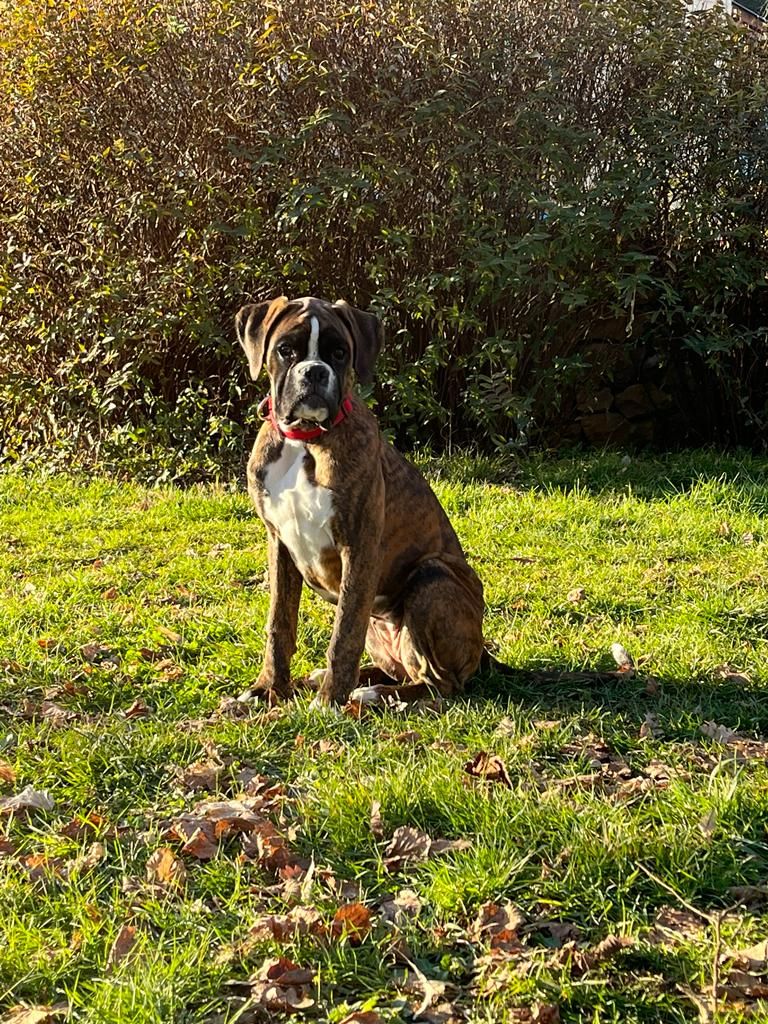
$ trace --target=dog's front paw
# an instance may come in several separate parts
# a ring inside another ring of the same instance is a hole
[[[349,696],[349,702],[358,703],[362,705],[371,705],[383,703],[385,696],[385,691],[379,686],[365,686],[354,689]]]
[[[239,702],[247,704],[263,702],[272,707],[289,699],[294,695],[291,686],[283,686],[266,681],[258,680],[253,686],[246,689],[237,698]]]
[[[340,705],[336,703],[323,698],[319,693],[309,704],[309,710],[316,713],[329,714],[339,717],[342,713]]]

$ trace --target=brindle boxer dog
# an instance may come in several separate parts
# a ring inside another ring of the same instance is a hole
[[[292,696],[290,665],[296,646],[297,621],[302,581],[337,608],[325,669],[311,674],[319,688],[315,705],[341,705],[351,697],[368,704],[391,694],[402,700],[458,694],[478,668],[483,652],[483,590],[439,501],[419,472],[382,438],[375,417],[354,393],[355,378],[368,384],[383,340],[378,318],[347,304],[308,297],[291,301],[284,297],[243,307],[236,317],[237,335],[247,355],[252,378],[256,380],[265,364],[272,387],[261,408],[264,419],[248,464],[248,491],[267,529],[270,591],[265,662],[250,696],[261,695],[272,701]],[[359,669],[364,648],[376,667]]]

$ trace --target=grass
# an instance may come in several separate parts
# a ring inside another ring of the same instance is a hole
[[[258,915],[286,908],[287,894],[262,865],[239,857],[236,843],[205,863],[188,858],[184,891],[170,894],[144,884],[146,861],[163,840],[168,819],[201,799],[179,785],[175,771],[216,750],[234,772],[244,764],[284,782],[293,848],[342,880],[358,881],[367,906],[404,886],[416,890],[424,909],[404,930],[410,958],[426,976],[448,982],[447,996],[478,1022],[509,1020],[513,1007],[558,1003],[562,1022],[698,1021],[698,1008],[680,990],[708,991],[717,940],[711,926],[661,946],[648,930],[660,907],[688,902],[710,916],[734,903],[731,886],[764,884],[768,875],[768,772],[764,753],[743,760],[699,731],[710,720],[753,738],[768,734],[768,571],[766,567],[767,461],[702,452],[639,460],[613,455],[533,460],[518,468],[463,456],[423,464],[486,587],[488,639],[517,674],[485,677],[440,713],[388,711],[359,720],[312,715],[303,696],[275,713],[256,708],[243,720],[216,714],[222,699],[245,690],[259,669],[267,602],[264,534],[240,489],[149,490],[105,479],[0,477],[0,757],[15,769],[16,782],[0,783],[6,796],[30,785],[56,800],[52,812],[5,819],[14,854],[0,857],[0,1013],[19,1003],[67,1003],[75,1022],[204,1022],[248,1019],[228,982],[245,979],[269,956],[284,955],[318,970],[311,1018],[338,1022],[354,1007],[376,1008],[382,1020],[409,1020],[386,936],[378,926],[360,943],[299,939],[241,944]],[[474,959],[485,951],[466,932],[483,903],[511,899],[527,917],[526,953],[501,959],[504,983],[488,984]],[[408,824],[436,836],[472,839],[471,847],[388,874],[368,820],[372,801],[379,800],[386,833]],[[656,761],[677,770],[668,784],[620,800],[607,788],[561,784],[589,772],[591,732],[636,775]],[[632,937],[632,949],[581,974],[553,957],[544,919],[574,923],[585,947],[615,933]],[[322,664],[332,624],[331,608],[304,595],[296,674]],[[722,950],[764,939],[768,918],[759,904],[731,910],[722,921]],[[462,765],[479,750],[493,751],[505,761],[512,786],[469,784]],[[30,872],[29,856],[72,859],[101,839],[107,855],[91,870]],[[588,681],[574,670],[614,668],[609,647],[619,640],[643,665],[636,677]],[[109,948],[126,921],[136,927],[137,944],[129,957],[108,969]],[[340,899],[319,883],[307,896],[330,920]],[[95,811],[100,816],[90,834],[72,838],[66,823]],[[110,660],[90,664],[81,651],[93,642],[109,650]],[[743,1020],[744,1006],[727,1005],[722,1020]],[[145,717],[124,717],[137,700],[151,709]],[[640,737],[649,712],[656,735]],[[418,732],[414,744],[397,740],[407,730]]]

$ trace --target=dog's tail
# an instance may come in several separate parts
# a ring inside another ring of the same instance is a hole
[[[557,670],[518,668],[508,665],[498,660],[487,647],[484,647],[478,671],[479,675],[492,672],[504,677],[543,683],[552,682],[567,682],[598,683],[614,682],[623,674],[618,672],[603,672],[586,669],[582,670]]]

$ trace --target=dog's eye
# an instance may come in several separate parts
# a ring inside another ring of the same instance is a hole
[[[284,359],[288,359],[292,357],[293,353],[293,348],[287,344],[279,346],[277,350],[279,355]]]
[[[336,346],[333,350],[332,354],[333,358],[340,361],[343,360],[346,355],[346,351],[345,347],[341,346]]]

